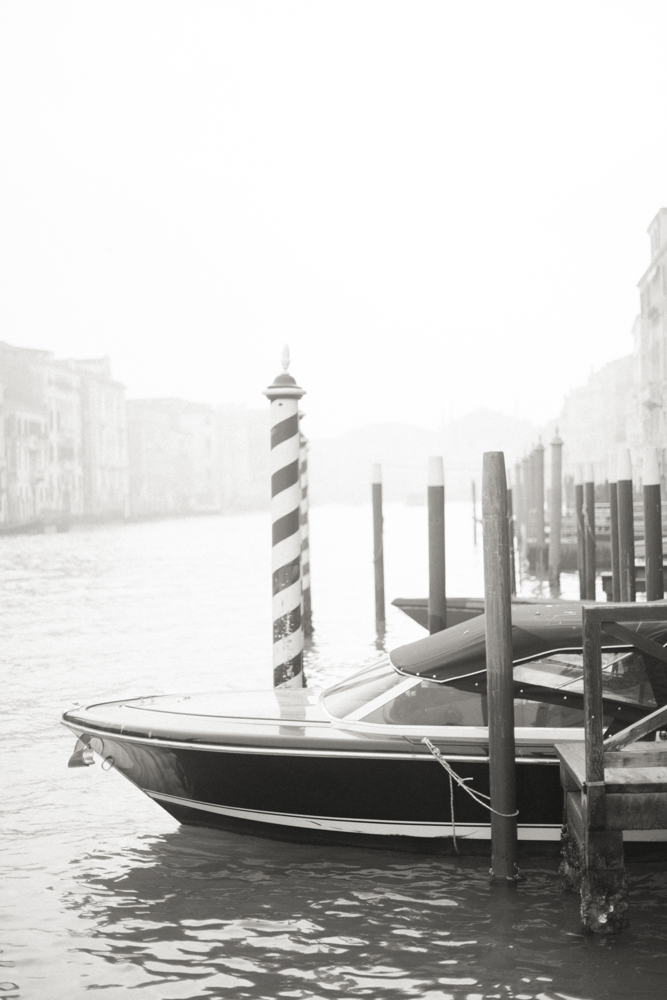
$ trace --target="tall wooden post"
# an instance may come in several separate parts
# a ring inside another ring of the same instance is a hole
[[[514,716],[513,663],[508,520],[505,465],[503,452],[486,452],[483,457],[482,504],[486,635],[487,688],[489,728],[490,803],[493,811],[491,815],[492,853],[492,873],[496,878],[514,879],[518,873],[516,863],[517,849],[516,795]]]
[[[635,573],[634,520],[632,473],[631,457],[629,448],[623,448],[619,450],[617,462],[617,493],[618,515],[619,547],[620,599],[623,602],[634,602],[636,598]]]
[[[646,595],[647,601],[661,600],[664,596],[662,521],[660,476],[657,447],[645,447],[643,458],[643,498],[644,502]]]
[[[546,552],[545,537],[545,515],[544,476],[544,447],[540,441],[534,450],[533,455],[535,503],[536,564],[536,575],[541,582],[545,576],[545,556]]]
[[[610,462],[609,497],[611,567],[612,575],[612,601],[617,602],[621,601],[619,550],[618,500],[617,487],[616,460],[614,455]]]
[[[551,483],[549,521],[550,525],[548,567],[549,565],[549,584],[552,596],[560,596],[561,535],[562,531],[562,451],[563,443],[557,431],[551,443]]]
[[[577,529],[577,564],[579,580],[579,591],[580,599],[586,598],[586,572],[585,559],[586,553],[585,542],[584,497],[583,477],[581,467],[578,465],[575,473],[575,513]]]
[[[271,447],[271,486],[273,617],[273,666],[275,687],[303,687],[303,646],[300,511],[301,496],[300,477],[299,400],[305,393],[288,372],[290,360],[288,349],[285,345],[282,358],[283,371],[263,393],[270,399]]]
[[[586,481],[584,485],[584,515],[585,537],[585,598],[591,600],[595,600],[596,573],[595,500],[594,468],[591,463],[588,467]]]
[[[427,488],[428,516],[429,584],[428,615],[429,633],[433,634],[447,628],[446,597],[445,532],[445,493],[443,460],[440,456],[428,458],[428,484]]]
[[[376,625],[384,626],[385,620],[384,558],[383,545],[383,503],[381,466],[373,462],[371,475],[372,495],[373,525],[374,559],[375,600]]]

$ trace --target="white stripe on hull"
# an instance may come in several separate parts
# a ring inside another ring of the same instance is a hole
[[[147,795],[156,800],[206,812],[251,821],[305,829],[387,836],[404,836],[426,838],[443,838],[452,836],[452,823],[406,822],[386,820],[355,819],[272,812],[224,806],[197,801],[145,789]],[[559,841],[561,825],[518,825],[518,840]],[[457,823],[455,827],[457,839],[490,840],[490,824],[469,825]]]

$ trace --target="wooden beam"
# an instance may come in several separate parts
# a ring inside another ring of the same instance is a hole
[[[603,627],[605,632],[625,643],[629,643],[637,648],[663,662],[667,663],[667,649],[654,641],[645,637],[638,632],[633,632],[617,622],[604,622]]]
[[[603,744],[604,750],[608,751],[621,749],[627,745],[654,731],[667,722],[667,706],[662,706],[642,719],[616,734],[606,739]]]
[[[634,621],[667,621],[667,604],[661,602],[654,604],[644,603],[640,604],[617,604],[607,603],[600,605],[584,607],[588,618],[602,623],[621,621],[625,622]]]

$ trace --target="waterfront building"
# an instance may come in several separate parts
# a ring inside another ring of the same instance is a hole
[[[637,377],[639,388],[639,402],[644,443],[664,448],[667,443],[667,208],[661,208],[649,226],[651,262],[638,284],[640,295],[640,312],[633,329],[637,362]]]
[[[130,509],[132,515],[141,517],[161,515],[212,512],[220,508],[216,459],[214,411],[211,406],[175,399],[146,399],[127,401],[129,463]]]
[[[239,404],[228,404],[217,408],[215,412],[217,464],[220,502],[222,509],[228,512],[250,510],[268,509],[270,500],[270,438],[268,409],[249,409]]]
[[[67,363],[79,377],[79,385],[81,412],[82,443],[83,515],[94,519],[111,519],[127,516],[129,501],[126,406],[124,386],[111,378],[110,359],[106,357],[100,359],[72,360]]]

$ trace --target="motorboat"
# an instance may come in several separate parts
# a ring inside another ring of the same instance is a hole
[[[97,762],[115,769],[179,821],[276,837],[447,852],[453,842],[488,840],[491,816],[480,795],[489,794],[488,721],[486,682],[485,616],[481,615],[393,650],[385,659],[318,693],[307,689],[151,696],[71,708],[62,719],[77,738],[72,767]],[[554,743],[583,739],[582,604],[564,602],[512,607],[518,835],[522,841],[556,841],[560,835],[563,802]],[[606,733],[619,731],[667,702],[667,672],[663,663],[605,633],[603,625],[603,699]],[[666,646],[667,622],[642,621],[627,626]],[[665,839],[662,830],[627,834],[628,839]]]

